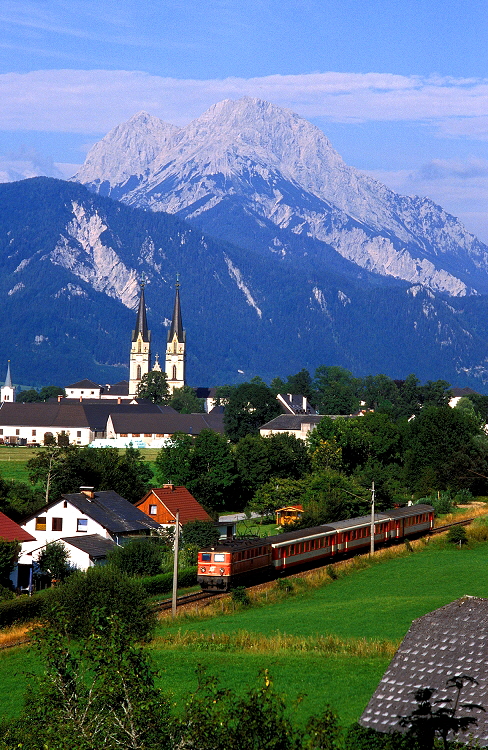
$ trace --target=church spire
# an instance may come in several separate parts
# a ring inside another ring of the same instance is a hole
[[[136,326],[133,332],[132,341],[136,341],[140,333],[143,341],[149,341],[149,333],[147,325],[147,320],[145,300],[144,290],[145,286],[144,274],[141,281],[141,290],[138,310],[136,322]]]
[[[8,360],[8,364],[6,377],[4,385],[4,387],[7,387],[12,388],[12,383],[10,365],[10,360]]]
[[[171,394],[177,388],[182,388],[185,384],[186,351],[186,335],[183,328],[181,312],[179,289],[179,278],[177,274],[174,309],[171,325],[168,335],[166,351],[165,368],[169,389]]]
[[[173,341],[174,337],[176,336],[177,343],[185,343],[185,333],[183,328],[179,292],[179,273],[177,275],[175,299],[172,322],[168,335],[168,343]]]
[[[0,388],[0,398],[2,402],[6,401],[11,402],[15,401],[15,389],[12,384],[11,374],[10,367],[10,360],[8,360],[8,364],[6,377],[4,385]]]
[[[141,289],[138,309],[135,328],[132,333],[132,337],[129,368],[130,372],[129,377],[129,396],[136,396],[139,385],[143,376],[147,374],[150,370],[150,363],[151,357],[150,348],[151,334],[148,329],[147,322],[144,288],[145,290],[145,280],[143,275],[140,285]]]

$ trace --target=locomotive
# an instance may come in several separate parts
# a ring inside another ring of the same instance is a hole
[[[368,515],[292,532],[287,532],[261,539],[244,539],[226,540],[212,547],[207,547],[199,551],[197,580],[203,590],[218,592],[227,591],[236,586],[253,583],[268,579],[294,568],[303,567],[334,560],[344,556],[368,551],[371,541],[371,516]],[[374,546],[396,542],[425,533],[433,528],[434,518],[434,509],[431,505],[420,504],[384,511],[374,515]]]

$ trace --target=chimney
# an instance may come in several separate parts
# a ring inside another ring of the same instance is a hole
[[[174,490],[174,484],[164,484],[163,487],[165,489],[169,489],[172,493]]]
[[[307,399],[304,395],[303,398],[303,409],[306,413],[307,409]]]
[[[121,403],[121,399],[120,395],[117,399],[117,404],[120,405]]]
[[[81,487],[80,488],[80,493],[86,496],[89,501],[93,500],[95,496],[94,489],[94,487],[83,486]]]

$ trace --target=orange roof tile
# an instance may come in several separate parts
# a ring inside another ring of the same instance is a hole
[[[160,502],[164,504],[170,513],[175,516],[178,509],[181,524],[191,521],[198,520],[209,521],[213,520],[185,487],[172,485],[167,487],[153,489],[135,506],[140,506],[149,496],[154,495]]]
[[[34,537],[11,519],[7,517],[4,513],[0,512],[0,539],[11,541],[17,540],[19,542],[36,541],[35,537]]]

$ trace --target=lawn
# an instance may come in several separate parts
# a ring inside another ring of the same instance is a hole
[[[367,568],[355,571],[320,588],[309,589],[267,605],[209,618],[179,619],[175,625],[168,619],[160,622],[150,651],[161,673],[160,685],[172,694],[179,705],[197,686],[195,670],[199,663],[221,678],[222,685],[244,691],[255,682],[260,669],[268,668],[278,692],[285,696],[290,707],[302,692],[307,695],[293,710],[300,721],[321,710],[325,703],[330,703],[338,710],[342,724],[347,725],[359,717],[383,674],[389,659],[383,655],[362,657],[337,654],[327,655],[310,649],[301,651],[292,647],[261,649],[259,653],[251,648],[224,647],[218,642],[218,634],[251,633],[259,640],[260,635],[288,634],[303,639],[332,634],[342,639],[386,640],[398,643],[408,629],[412,620],[465,594],[488,597],[488,542],[469,549],[452,547],[437,538],[410,555],[384,560]],[[9,716],[15,711],[25,683],[22,672],[31,670],[35,662],[25,649],[0,652],[0,711]],[[161,640],[178,631],[207,634],[206,644],[170,647]]]
[[[8,447],[0,445],[0,477],[7,480],[13,480],[29,482],[28,472],[26,467],[28,460],[34,456],[37,450],[26,446]]]

